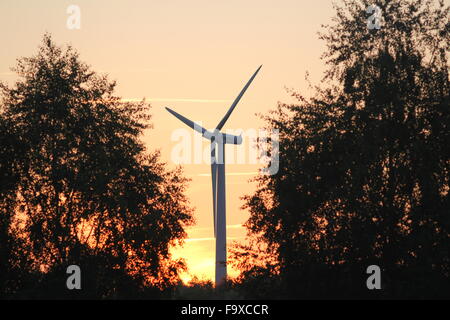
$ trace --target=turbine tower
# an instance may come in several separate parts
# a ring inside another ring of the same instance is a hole
[[[224,283],[227,277],[227,260],[226,237],[226,205],[225,172],[225,144],[242,144],[242,135],[237,136],[220,132],[220,131],[228,119],[238,103],[258,73],[262,66],[262,64],[255,72],[246,84],[232,104],[228,111],[219,123],[213,132],[209,131],[178,113],[166,107],[167,111],[193,129],[201,134],[205,138],[211,141],[211,168],[212,184],[213,206],[214,234],[216,241],[216,252],[215,281],[216,287]]]

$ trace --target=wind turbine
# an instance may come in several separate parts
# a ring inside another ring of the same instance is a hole
[[[225,144],[242,144],[242,135],[237,136],[220,132],[220,131],[228,119],[238,103],[258,73],[262,66],[262,64],[251,77],[232,104],[228,111],[219,123],[214,131],[209,131],[178,113],[166,107],[167,111],[193,129],[201,134],[205,138],[211,141],[211,168],[212,184],[213,204],[214,234],[216,241],[216,252],[215,281],[216,287],[224,283],[227,276],[227,267],[226,230],[226,205],[225,172]]]

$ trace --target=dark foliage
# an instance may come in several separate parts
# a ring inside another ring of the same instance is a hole
[[[139,137],[149,126],[149,106],[144,101],[137,103],[124,103],[114,93],[115,83],[97,74],[79,60],[77,52],[69,46],[65,49],[56,46],[47,34],[36,56],[19,59],[15,69],[20,79],[11,87],[1,84],[2,98],[0,117],[1,142],[0,197],[0,292],[3,297],[43,297],[61,298],[72,295],[65,287],[66,267],[71,264],[80,265],[84,276],[83,298],[103,298],[134,297],[140,292],[145,296],[156,296],[178,282],[178,272],[184,268],[183,262],[172,259],[168,248],[185,237],[184,226],[192,222],[191,210],[184,195],[185,180],[179,170],[169,172],[160,161],[157,152],[147,153]]]
[[[349,0],[339,7],[334,22],[320,38],[326,41],[328,48],[323,58],[330,67],[312,99],[293,92],[299,103],[292,105],[281,104],[267,119],[268,128],[280,130],[280,171],[277,175],[257,177],[259,187],[254,194],[245,198],[251,216],[247,222],[250,236],[266,247],[235,250],[236,262],[244,272],[239,280],[243,286],[266,288],[265,292],[248,289],[247,296],[261,295],[270,298],[274,289],[281,291],[279,297],[292,298],[450,298],[450,206],[449,183],[450,157],[450,93],[448,53],[450,48],[449,8],[441,2],[416,0],[374,1],[382,10],[384,20],[380,29],[369,30],[366,26],[368,15],[365,10],[372,2]],[[373,264],[380,265],[382,272],[382,290],[369,291],[366,287],[366,268]],[[260,263],[255,266],[247,263],[252,256]],[[276,261],[264,261],[264,256],[269,256]]]

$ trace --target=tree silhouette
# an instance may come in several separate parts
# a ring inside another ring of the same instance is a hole
[[[294,92],[298,104],[282,104],[266,118],[268,128],[280,129],[280,170],[277,175],[257,177],[258,190],[244,199],[251,215],[246,225],[252,238],[267,244],[278,264],[268,271],[279,274],[282,283],[279,287],[286,297],[362,297],[409,298],[450,297],[450,205],[449,188],[450,152],[449,71],[448,55],[450,44],[449,8],[441,2],[415,0],[375,1],[382,11],[383,20],[380,29],[368,29],[366,8],[372,3],[360,0],[348,0],[339,8],[333,22],[320,36],[328,45],[323,58],[328,67],[325,77],[311,99]],[[366,286],[366,268],[374,263],[382,268],[382,290],[370,293]],[[237,261],[248,258],[248,253],[235,251]]]
[[[20,286],[21,280],[30,270],[30,262],[25,253],[26,246],[23,240],[19,237],[17,228],[13,226],[15,196],[15,192],[19,178],[19,164],[17,160],[17,153],[20,154],[24,151],[17,136],[15,134],[15,128],[0,113],[0,213],[0,298],[8,296],[14,292]]]
[[[86,272],[84,297],[124,297],[132,287],[141,290],[152,287],[164,289],[178,282],[178,273],[184,266],[182,262],[171,258],[169,247],[185,237],[184,226],[192,223],[191,209],[184,195],[186,181],[179,169],[169,172],[160,161],[158,152],[147,153],[140,137],[150,125],[149,105],[144,101],[137,103],[126,103],[114,94],[115,82],[110,82],[106,76],[96,74],[85,64],[80,62],[78,54],[72,47],[62,48],[55,45],[50,35],[45,35],[36,56],[19,59],[15,70],[20,78],[11,88],[2,83],[1,131],[9,125],[13,130],[12,138],[1,136],[2,140],[18,141],[18,143],[2,144],[2,181],[8,181],[8,194],[2,192],[2,236],[16,229],[15,242],[24,241],[23,248],[29,248],[28,259],[32,261],[31,270],[37,274],[38,280],[33,289],[27,288],[22,295],[42,296],[44,290],[49,296],[65,297],[65,268],[71,264],[77,264]]]

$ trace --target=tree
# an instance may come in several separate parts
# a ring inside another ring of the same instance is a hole
[[[277,175],[257,177],[258,190],[244,199],[251,214],[247,224],[250,235],[274,251],[280,276],[287,287],[286,297],[448,297],[450,272],[450,212],[449,179],[450,161],[449,62],[450,36],[449,9],[442,1],[402,0],[373,2],[381,9],[383,18],[380,30],[368,30],[366,9],[371,3],[361,0],[348,0],[339,8],[333,22],[320,37],[328,44],[323,58],[329,67],[324,78],[311,99],[294,92],[298,102],[292,105],[282,104],[266,118],[268,129],[277,128],[280,132],[280,170]],[[370,294],[365,286],[366,268],[373,263],[382,268],[382,291]]]
[[[14,127],[22,149],[16,150],[18,182],[13,189],[13,210],[2,210],[2,215],[12,214],[31,250],[34,271],[44,271],[43,279],[56,272],[64,281],[59,281],[57,291],[65,289],[65,268],[71,264],[78,264],[82,268],[96,270],[93,279],[98,279],[98,283],[92,284],[95,297],[113,297],[118,295],[121,279],[132,278],[140,289],[151,286],[165,288],[177,282],[180,269],[184,268],[182,261],[172,260],[169,248],[186,237],[184,227],[192,222],[192,211],[184,194],[186,181],[179,169],[170,172],[159,159],[159,152],[147,152],[140,138],[144,130],[150,127],[149,105],[143,101],[136,103],[126,103],[114,94],[115,82],[110,82],[106,76],[96,74],[85,64],[80,62],[78,53],[70,46],[62,48],[55,45],[50,35],[45,35],[37,56],[19,59],[15,70],[20,78],[11,88],[2,83],[3,119]]]

